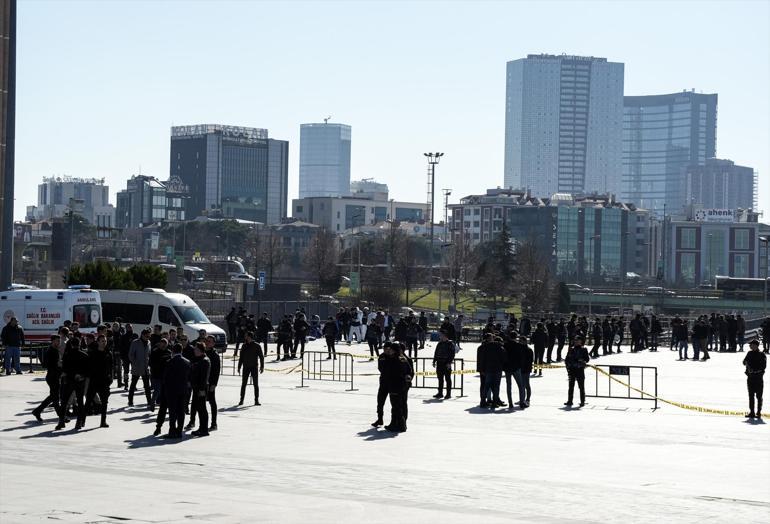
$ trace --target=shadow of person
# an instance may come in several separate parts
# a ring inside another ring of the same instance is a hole
[[[39,422],[36,420],[28,420],[18,426],[6,428],[1,429],[2,432],[7,432],[25,429],[32,427],[39,426],[46,422]]]
[[[142,448],[177,444],[186,440],[185,438],[165,438],[148,435],[141,438],[124,440],[124,442],[128,444],[128,449],[137,449]]]
[[[371,428],[365,431],[358,432],[357,435],[362,438],[366,441],[370,441],[386,439],[394,438],[398,436],[398,433],[392,432],[386,430],[380,431],[376,428]]]
[[[745,418],[744,423],[752,425],[764,425],[765,423],[764,419],[762,418]]]
[[[34,435],[25,435],[18,438],[23,439],[28,439],[45,437],[46,438],[55,438],[67,436],[72,436],[76,434],[86,433],[100,428],[94,427],[83,429],[75,430],[74,425],[73,427],[63,430],[56,431],[52,429],[47,431],[42,432]]]

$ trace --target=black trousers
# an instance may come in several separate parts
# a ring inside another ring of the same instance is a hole
[[[258,333],[256,338],[256,342],[260,343],[262,346],[264,352],[264,356],[266,357],[268,353],[268,342],[269,334],[265,333],[266,334],[260,334]]]
[[[389,393],[388,392],[387,388],[380,384],[378,389],[377,396],[377,414],[378,420],[382,420],[384,415],[384,405]]]
[[[206,397],[208,401],[211,411],[211,424],[216,426],[217,420],[217,413],[218,409],[216,397],[216,387],[210,387],[207,393]]]
[[[547,350],[546,362],[550,364],[552,361],[552,354],[556,343],[556,339],[555,338],[553,339],[549,338]]]
[[[328,355],[330,357],[334,356],[336,359],[336,353],[335,344],[336,340],[334,336],[327,336],[325,337]]]
[[[206,407],[206,395],[202,396],[201,397],[199,391],[194,391],[193,394],[191,416],[191,424],[194,424],[194,420],[197,415],[199,425],[198,429],[204,432],[208,432],[208,413]]]
[[[127,386],[129,383],[130,361],[126,359],[127,360],[121,360],[122,368],[123,374],[122,372],[123,379],[122,384],[123,382],[123,386]]]
[[[598,357],[599,355],[598,351],[601,344],[601,339],[597,338],[594,339],[594,344],[591,351],[590,356],[593,358]]]
[[[85,397],[85,409],[82,410],[79,416],[79,422],[84,425],[86,416],[93,402],[96,395],[98,394],[101,404],[100,410],[101,422],[106,422],[107,407],[110,394],[110,384],[107,383],[97,384],[92,381],[89,384],[88,390]]]
[[[60,397],[66,403],[72,394],[74,393],[75,397],[78,420],[84,411],[85,380],[78,381],[70,380],[62,384]],[[60,408],[59,419],[59,423],[64,424],[66,413],[66,409],[64,405]]]
[[[296,356],[298,347],[300,347],[301,354],[304,354],[305,348],[305,342],[306,344],[305,336],[295,336],[293,346],[291,352],[292,357]]]
[[[170,434],[181,434],[184,426],[185,410],[187,403],[188,395],[186,394],[173,394],[167,395],[165,401],[168,406],[169,416]]]
[[[405,341],[406,349],[408,352],[408,356],[411,360],[412,356],[412,350],[414,350],[414,357],[417,357],[418,344],[418,340],[415,338],[407,338]]]
[[[152,404],[151,392],[149,380],[149,375],[142,375],[141,377],[142,383],[148,406]],[[129,404],[133,404],[134,393],[135,393],[137,384],[140,378],[140,375],[132,375],[128,393],[128,398]]]
[[[379,356],[378,342],[379,341],[370,339],[366,342],[368,342],[371,357],[378,356]]]
[[[751,376],[747,378],[747,386],[749,397],[749,405],[751,413],[761,413],[762,409],[763,395],[763,376]],[[756,398],[756,412],[755,409],[755,396]]]
[[[558,342],[557,351],[557,362],[560,362],[562,359],[562,352],[563,348],[565,345],[565,340],[561,338]]]
[[[568,390],[568,403],[572,403],[575,383],[577,382],[579,390],[581,404],[585,403],[585,375],[583,369],[576,369],[568,372],[569,383]]]
[[[451,370],[452,372],[451,363],[447,362],[442,362],[438,361],[436,366],[436,370],[438,379],[438,393],[441,394],[443,390],[444,386],[444,382],[446,382],[446,395],[450,395],[452,389]]]
[[[49,394],[33,412],[41,413],[50,405],[52,404],[58,417],[60,414],[60,403],[59,396],[61,387],[58,380],[46,378],[46,382],[49,388]]]
[[[535,369],[536,373],[538,370],[542,375],[542,370],[537,368],[537,366],[541,366],[543,363],[543,359],[545,351],[545,348],[535,348],[534,352],[535,356],[535,362],[536,366]]]
[[[254,396],[255,402],[259,400],[259,388],[258,375],[259,377],[258,368],[255,366],[251,367],[244,367],[242,370],[242,378],[240,394],[240,399],[241,403],[244,401],[246,389],[248,382],[249,376],[251,376],[253,382],[254,392]]]
[[[230,343],[234,343],[238,341],[237,332],[237,324],[228,324],[229,337],[229,341]]]
[[[161,392],[159,399],[158,413],[156,419],[156,424],[157,428],[161,428],[165,422],[166,417],[168,412],[168,404],[166,396],[164,392]]]
[[[408,387],[398,392],[389,391],[391,406],[391,421],[390,425],[399,431],[406,431],[407,427],[406,423],[408,418],[408,403],[407,405]]]

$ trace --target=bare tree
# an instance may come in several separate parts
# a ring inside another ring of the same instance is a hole
[[[518,243],[516,250],[517,274],[520,284],[519,293],[523,309],[536,310],[540,309],[545,310],[551,307],[553,289],[552,278],[548,258],[544,252],[538,247],[533,239]]]
[[[312,273],[316,281],[318,294],[325,292],[336,292],[339,286],[340,278],[340,271],[337,264],[339,257],[336,235],[322,228],[312,239],[305,254],[304,260],[304,264],[307,270]]]

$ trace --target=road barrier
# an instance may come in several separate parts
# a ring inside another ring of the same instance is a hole
[[[312,351],[305,351],[302,357],[301,370],[301,385],[298,387],[308,387],[304,382],[316,380],[319,381],[340,382],[349,383],[349,388],[345,391],[357,391],[354,387],[354,356],[348,353],[336,353],[336,358],[328,359],[328,352]]]
[[[654,409],[658,409],[658,374],[657,367],[647,366],[603,365],[590,365],[589,369],[594,369],[594,383],[592,389],[590,383],[586,385],[586,397],[643,400],[654,401]],[[645,378],[648,388],[654,388],[651,394],[645,388]]]
[[[438,389],[438,383],[437,374],[432,365],[433,359],[424,357],[416,357],[411,359],[415,373],[413,379],[411,388],[422,389]],[[465,370],[464,363],[464,359],[454,359],[452,362],[452,368],[453,382],[452,389],[461,391],[459,397],[464,397],[464,376],[470,372],[475,373],[475,370]]]
[[[34,366],[42,366],[42,361],[43,355],[48,346],[44,344],[34,344],[32,345],[25,345],[20,348],[20,355],[19,362],[20,366],[27,367],[28,365],[28,373],[34,373]],[[5,346],[0,346],[0,363],[4,363],[5,353]],[[25,359],[28,359],[28,364],[23,363]]]

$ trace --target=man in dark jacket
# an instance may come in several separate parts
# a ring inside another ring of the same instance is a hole
[[[239,322],[239,316],[237,311],[235,307],[232,307],[230,312],[226,315],[225,320],[228,327],[229,341],[231,343],[236,343],[238,338],[237,335],[237,330]]]
[[[556,343],[558,330],[558,325],[553,318],[549,318],[549,319],[546,323],[546,330],[548,337],[547,348],[546,361],[547,365],[552,363],[552,354]]]
[[[143,385],[144,393],[146,397],[148,408],[154,409],[152,401],[149,377],[149,359],[151,348],[149,340],[150,336],[150,329],[144,329],[141,333],[139,338],[132,341],[129,348],[129,359],[131,363],[131,373],[132,377],[128,393],[128,407],[133,406],[133,400],[137,384],[141,377]]]
[[[310,326],[306,320],[304,314],[298,313],[293,323],[294,339],[291,354],[291,359],[296,358],[298,347],[301,347],[300,352],[300,358],[304,355],[306,339],[308,332]]]
[[[388,385],[390,362],[394,357],[394,352],[392,348],[392,343],[388,341],[383,346],[383,350],[378,357],[378,369],[380,373],[378,390],[377,395],[377,420],[371,424],[375,428],[383,425],[384,407],[384,403],[388,396]]]
[[[206,399],[209,389],[209,379],[211,372],[211,364],[206,354],[204,344],[198,342],[195,345],[195,359],[192,363],[190,375],[190,383],[192,391],[193,403],[191,414],[191,421],[187,428],[194,426],[194,419],[197,414],[199,423],[198,430],[192,432],[191,434],[195,436],[209,436],[208,419],[208,415],[206,407]]]
[[[659,338],[662,333],[662,326],[660,321],[657,316],[653,314],[651,318],[650,339],[650,352],[657,352],[658,348],[658,344]],[[708,336],[708,330],[707,333]]]
[[[414,349],[414,357],[418,357],[418,341],[422,330],[416,319],[412,316],[410,316],[407,321],[405,337],[406,348],[410,359],[412,358],[412,352]]]
[[[169,413],[169,429],[168,438],[181,438],[184,425],[185,410],[190,388],[190,382],[191,366],[190,361],[182,356],[183,347],[180,343],[172,347],[172,358],[165,367],[164,384],[164,394]]]
[[[25,342],[23,329],[18,324],[18,320],[13,316],[0,332],[0,344],[5,347],[4,364],[6,374],[10,376],[12,367],[17,374],[22,374],[21,367],[21,348]]]
[[[386,384],[390,398],[391,406],[391,423],[384,428],[392,432],[405,432],[407,428],[406,423],[408,412],[406,401],[408,390],[412,379],[411,364],[408,358],[402,353],[395,355],[393,346],[385,348],[383,353],[392,355],[392,358],[387,359],[384,372]]]
[[[593,323],[591,332],[593,341],[593,346],[590,355],[593,358],[597,358],[599,355],[599,347],[601,346],[602,338],[602,328],[600,323],[599,318],[595,318]]]
[[[154,410],[155,406],[163,401],[164,396],[162,391],[166,365],[171,358],[171,351],[168,345],[167,339],[163,338],[152,348],[150,355],[150,373],[152,389],[152,399],[151,410]]]
[[[283,347],[284,355],[282,360],[289,360],[292,346],[293,334],[293,328],[292,323],[288,315],[281,320],[278,326],[277,333],[276,356],[276,360],[281,360],[280,353],[281,347]]]
[[[62,369],[62,351],[61,338],[59,334],[51,336],[51,341],[49,347],[44,353],[43,364],[46,369],[46,382],[49,388],[49,394],[32,413],[39,423],[43,421],[41,415],[47,406],[52,404],[57,415],[60,415],[60,404],[59,400],[60,384]]]
[[[245,336],[245,340],[238,363],[238,370],[239,374],[243,370],[240,394],[240,400],[238,406],[243,405],[248,378],[252,378],[254,390],[254,404],[260,407],[259,396],[259,386],[258,375],[264,372],[264,356],[261,347],[254,339],[254,333],[248,331]]]
[[[267,313],[263,313],[261,318],[258,319],[256,323],[256,342],[260,344],[263,350],[264,356],[266,357],[268,353],[268,347],[269,333],[274,330],[272,323]]]
[[[214,336],[210,335],[206,337],[205,346],[205,353],[210,363],[210,370],[208,391],[207,395],[207,399],[211,409],[211,425],[209,429],[211,431],[217,430],[217,413],[218,409],[216,397],[216,389],[221,371],[221,359],[215,347],[215,340]]]
[[[517,333],[511,332],[504,342],[505,357],[505,367],[504,367],[506,382],[506,387],[509,411],[514,409],[514,403],[512,393],[512,378],[516,383],[519,396],[518,404],[522,409],[526,408],[524,387],[521,378],[522,353],[516,340]]]
[[[505,361],[505,352],[498,338],[491,334],[487,334],[477,353],[477,370],[483,378],[483,387],[481,397],[480,407],[488,407],[491,409],[507,405],[499,399],[499,389],[501,376]]]
[[[128,391],[129,383],[130,361],[129,356],[130,344],[137,336],[134,332],[131,323],[125,325],[125,329],[118,342],[119,346],[120,359],[122,364],[123,378],[122,382],[124,391]]]
[[[108,402],[110,394],[110,388],[113,378],[113,368],[112,355],[107,349],[106,335],[100,334],[97,338],[96,343],[96,347],[89,352],[89,383],[85,401],[85,408],[81,412],[78,423],[80,427],[84,426],[87,412],[92,406],[95,396],[98,395],[100,402],[100,410],[101,420],[100,427],[105,428],[109,427],[106,421]]]
[[[531,339],[534,346],[535,361],[534,362],[535,371],[537,375],[542,376],[542,368],[545,349],[548,342],[548,336],[542,322],[537,324],[535,331],[532,334]]]
[[[440,339],[434,351],[432,366],[436,369],[438,380],[438,392],[433,398],[443,398],[447,399],[451,398],[452,380],[451,382],[452,367],[455,354],[455,350],[454,343],[448,338],[448,334],[441,330],[438,335]],[[446,396],[443,396],[443,388],[446,380]]]
[[[743,361],[747,378],[747,386],[749,397],[749,408],[748,418],[762,418],[763,386],[763,377],[766,367],[767,358],[765,354],[759,351],[759,341],[756,339],[752,339],[749,344],[750,349],[747,353]],[[755,396],[756,398],[756,412],[755,409]]]
[[[80,418],[84,411],[84,400],[85,386],[89,371],[89,356],[85,349],[81,347],[81,338],[73,337],[67,344],[62,359],[62,377],[61,398],[65,404],[72,394],[75,394],[78,421],[75,428],[76,430],[81,429]],[[62,404],[59,414],[59,422],[55,429],[61,429],[65,428],[66,408]]]
[[[425,341],[426,335],[428,328],[428,319],[423,310],[418,318],[418,323],[420,330],[418,337],[419,343],[419,348],[424,350],[425,345]]]
[[[565,360],[565,366],[567,370],[569,382],[568,391],[568,399],[564,406],[572,406],[575,381],[578,385],[580,394],[580,406],[585,406],[585,368],[590,358],[587,350],[583,345],[584,341],[582,337],[576,337],[574,344],[568,351]]]
[[[327,359],[336,359],[336,353],[335,344],[339,336],[339,330],[337,322],[333,316],[329,316],[322,329],[322,333],[325,339],[328,354]]]

